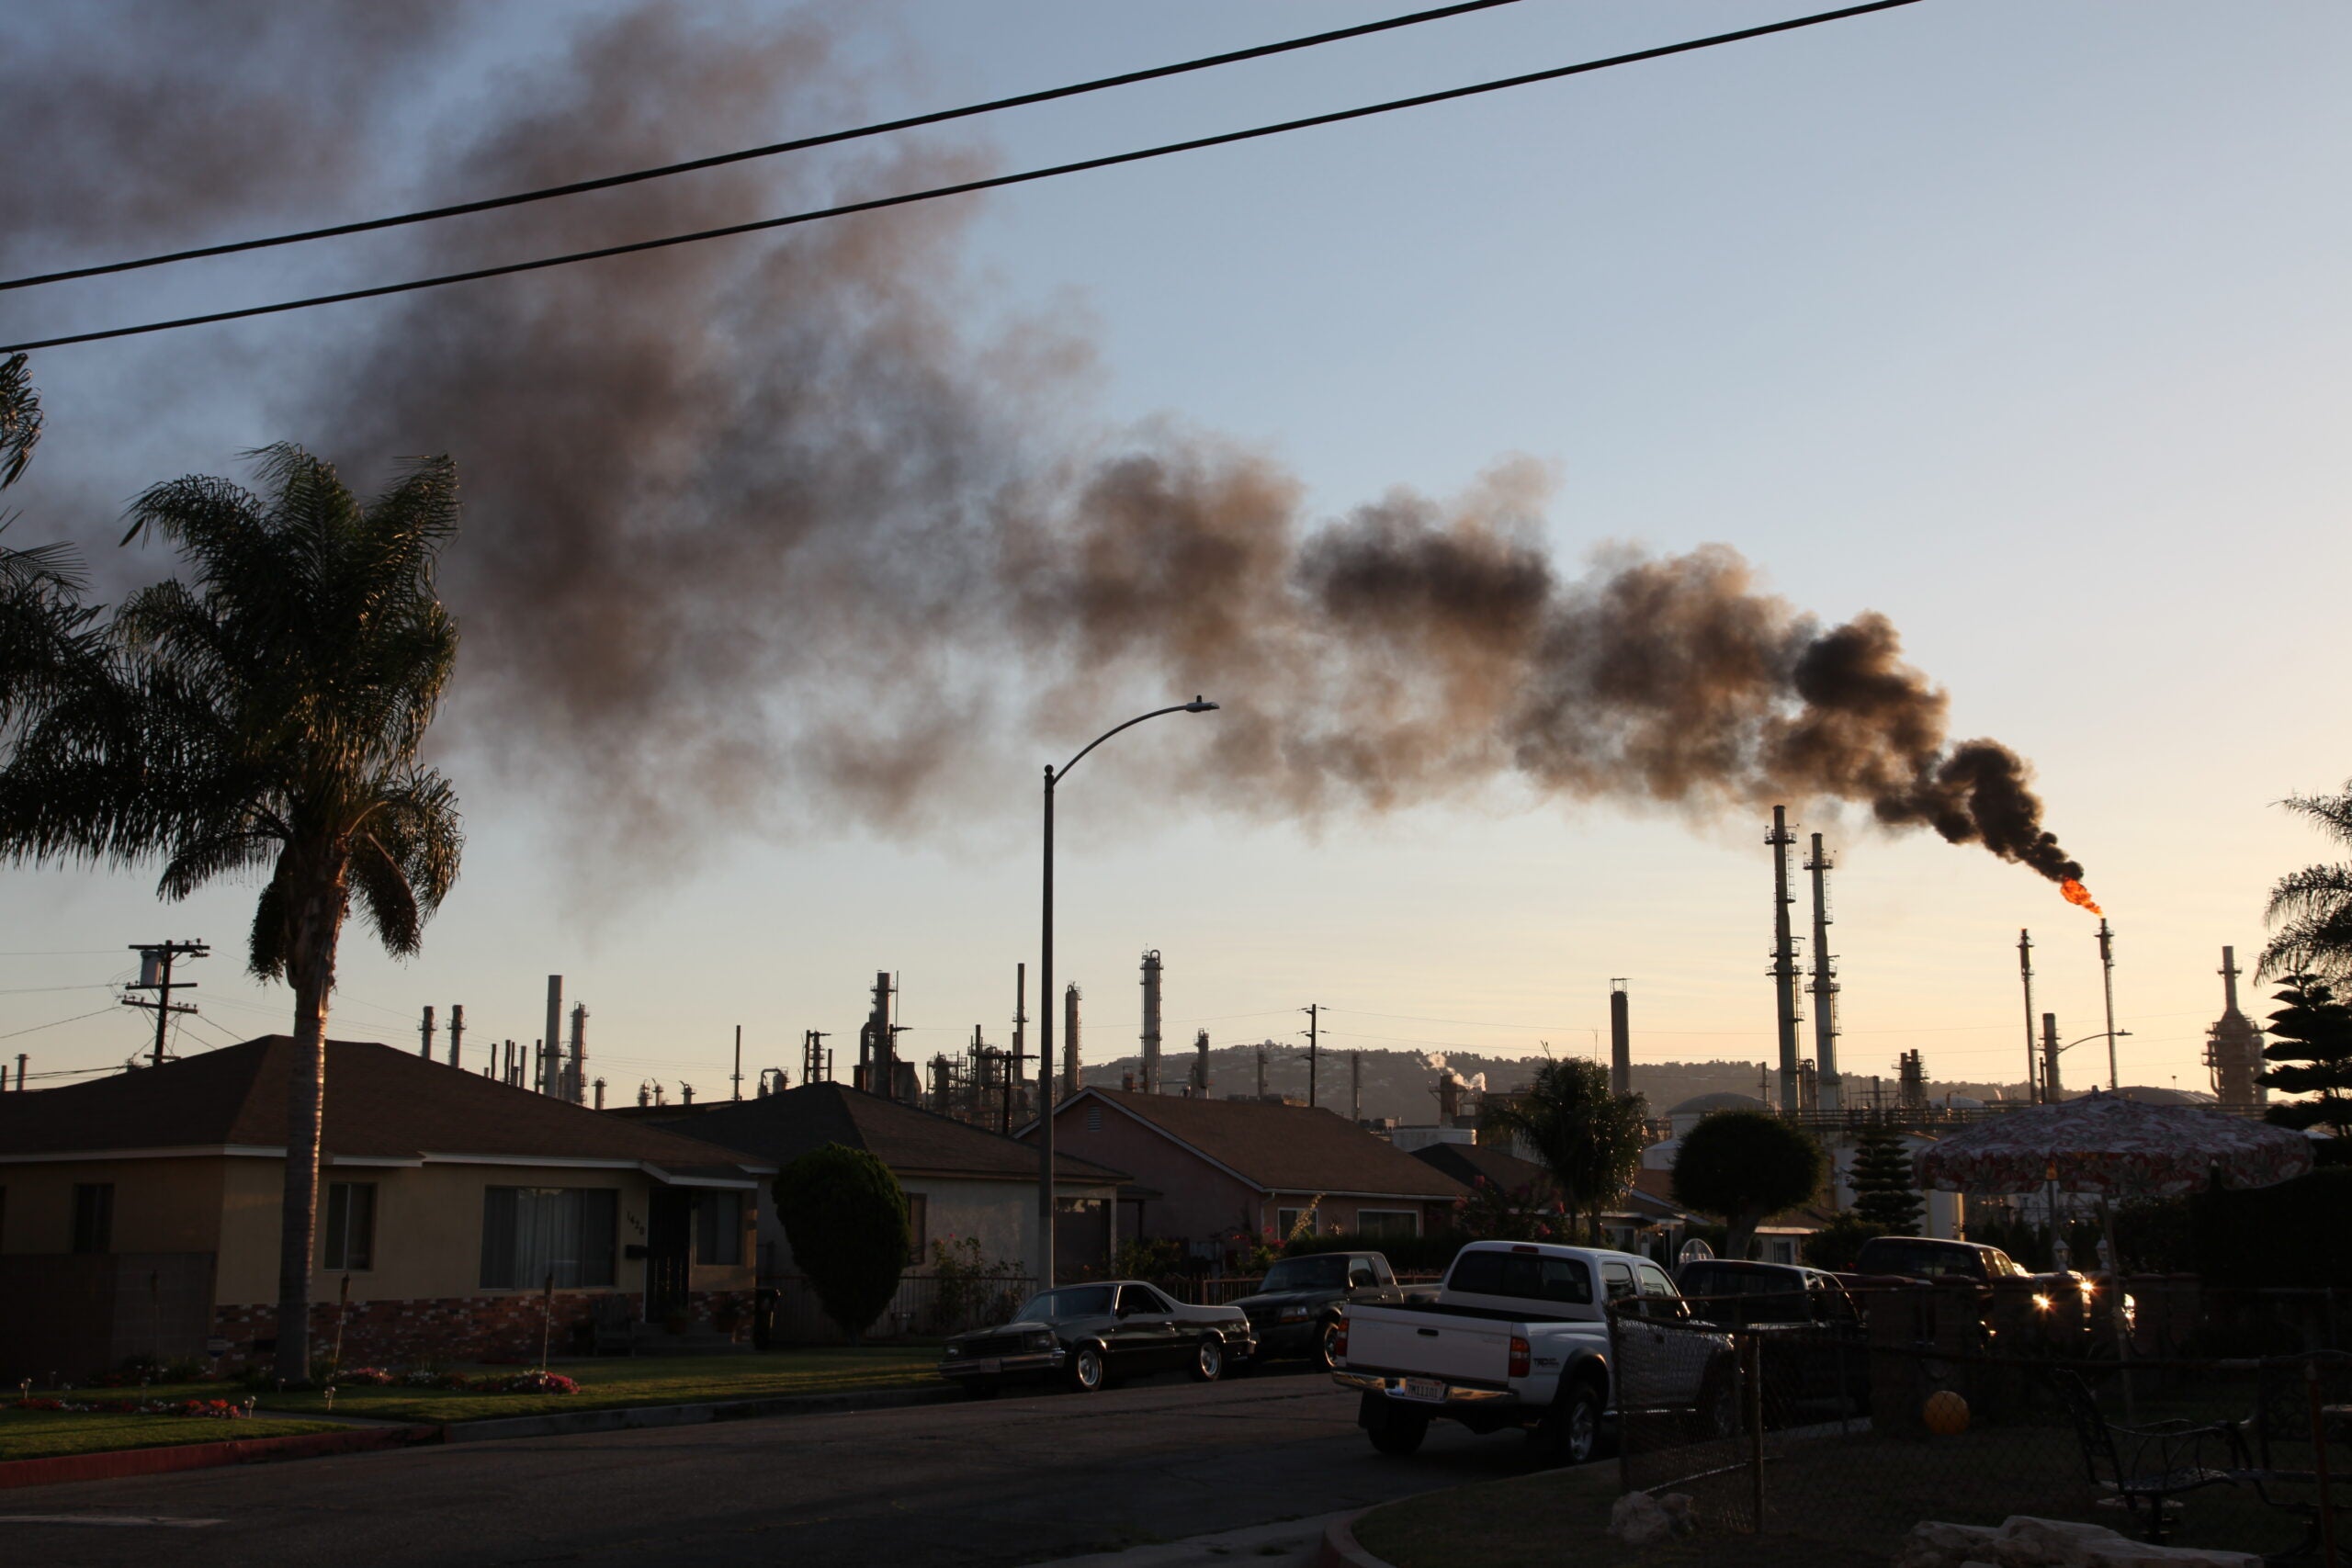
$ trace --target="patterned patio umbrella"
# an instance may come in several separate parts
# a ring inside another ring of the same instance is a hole
[[[1980,1196],[2025,1193],[2054,1184],[2059,1190],[2118,1200],[2165,1197],[2204,1189],[2216,1173],[2225,1187],[2245,1189],[2272,1186],[2303,1174],[2313,1166],[2310,1142],[2292,1131],[2199,1107],[2141,1102],[2095,1090],[2075,1099],[2001,1115],[1933,1145],[1917,1156],[1917,1171],[1923,1185]]]

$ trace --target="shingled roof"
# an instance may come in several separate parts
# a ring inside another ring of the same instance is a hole
[[[1137,1119],[1263,1190],[1395,1197],[1449,1202],[1465,1192],[1464,1185],[1326,1109],[1250,1101],[1150,1094],[1088,1086],[1062,1109],[1091,1096]]]
[[[322,1140],[328,1156],[409,1161],[434,1157],[498,1157],[650,1167],[659,1174],[742,1178],[748,1166],[741,1154],[662,1127],[630,1122],[372,1042],[328,1042]],[[272,1035],[148,1067],[39,1092],[0,1095],[0,1163],[30,1156],[221,1151],[284,1156],[295,1043],[287,1035]]]
[[[659,1124],[781,1165],[831,1142],[870,1152],[899,1174],[1035,1182],[1038,1176],[1037,1154],[1033,1145],[924,1110],[834,1083],[820,1082],[761,1098],[680,1111]],[[1125,1180],[1124,1172],[1057,1153],[1057,1180],[1110,1184]]]
[[[1500,1145],[1469,1145],[1436,1143],[1413,1150],[1410,1156],[1470,1186],[1482,1176],[1507,1195],[1527,1187],[1538,1194],[1547,1194],[1556,1186],[1547,1168],[1521,1157]]]

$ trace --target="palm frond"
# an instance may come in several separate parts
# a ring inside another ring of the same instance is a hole
[[[39,397],[30,380],[28,356],[19,352],[0,362],[0,490],[9,487],[22,476],[43,429],[43,415]]]

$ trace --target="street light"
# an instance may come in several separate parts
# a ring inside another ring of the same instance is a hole
[[[1087,754],[1115,735],[1147,720],[1174,713],[1215,712],[1220,705],[1197,696],[1191,702],[1145,713],[1108,730],[1076,754],[1057,772],[1049,764],[1044,771],[1043,863],[1039,1126],[1039,1291],[1054,1288],[1055,1238],[1054,1009],[1056,998],[1053,985],[1054,935],[1054,819],[1057,785]]]

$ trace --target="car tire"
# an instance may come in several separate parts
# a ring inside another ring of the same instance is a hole
[[[1391,1409],[1368,1432],[1373,1447],[1382,1454],[1400,1458],[1413,1455],[1421,1445],[1429,1428],[1430,1419],[1426,1415],[1402,1413]]]
[[[1340,1326],[1335,1318],[1321,1323],[1317,1331],[1314,1354],[1316,1361],[1323,1371],[1337,1371],[1340,1359],[1335,1351],[1335,1344]]]
[[[1697,1404],[1690,1417],[1692,1439],[1700,1441],[1729,1439],[1741,1430],[1740,1382],[1727,1360],[1710,1369],[1702,1380]]]
[[[1379,1392],[1366,1390],[1360,1395],[1357,1424],[1364,1429],[1375,1449],[1385,1454],[1401,1457],[1416,1452],[1426,1434],[1430,1417],[1423,1412],[1402,1409]]]
[[[1223,1340],[1216,1336],[1207,1336],[1198,1341],[1189,1369],[1190,1374],[1195,1382],[1215,1382],[1223,1375],[1226,1368],[1226,1353]]]
[[[996,1379],[978,1378],[967,1378],[961,1382],[961,1391],[967,1399],[977,1401],[991,1399],[997,1396],[1001,1391],[1001,1384]]]
[[[1101,1349],[1092,1346],[1080,1346],[1071,1353],[1067,1378],[1070,1386],[1078,1393],[1098,1393],[1107,1382],[1107,1370]]]
[[[1563,1391],[1533,1430],[1533,1445],[1540,1463],[1548,1467],[1581,1465],[1603,1456],[1606,1446],[1602,1427],[1604,1402],[1601,1393],[1591,1382],[1580,1380]]]

